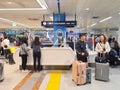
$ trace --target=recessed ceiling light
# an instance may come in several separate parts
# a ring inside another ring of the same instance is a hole
[[[7,2],[7,4],[12,4],[12,2]]]
[[[87,26],[88,29],[90,26]]]
[[[120,15],[120,11],[118,14]]]
[[[91,9],[87,8],[84,10],[88,11]]]

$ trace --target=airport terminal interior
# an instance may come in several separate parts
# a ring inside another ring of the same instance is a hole
[[[120,0],[0,0],[0,90],[108,90],[120,90],[120,28]]]

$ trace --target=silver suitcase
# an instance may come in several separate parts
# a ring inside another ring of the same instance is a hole
[[[98,80],[105,81],[109,81],[109,63],[96,63],[95,72],[95,79]]]
[[[3,60],[0,60],[0,81],[1,83],[4,79],[4,64]]]

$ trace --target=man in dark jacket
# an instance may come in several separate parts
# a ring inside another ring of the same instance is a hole
[[[79,38],[81,39],[76,43],[76,47],[77,59],[78,60],[85,62],[87,62],[88,53],[86,49],[85,36],[85,34],[80,34]]]

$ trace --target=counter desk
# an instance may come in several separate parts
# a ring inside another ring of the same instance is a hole
[[[75,59],[75,55],[74,51],[70,48],[64,48],[60,47],[62,48],[48,47],[44,47],[46,48],[41,48],[41,65],[46,66],[70,66]],[[28,54],[27,66],[33,66],[33,52],[31,48],[28,52],[29,56]],[[20,51],[19,47],[14,54],[13,56],[16,62],[21,65],[21,57],[17,57],[19,56],[19,49]]]

